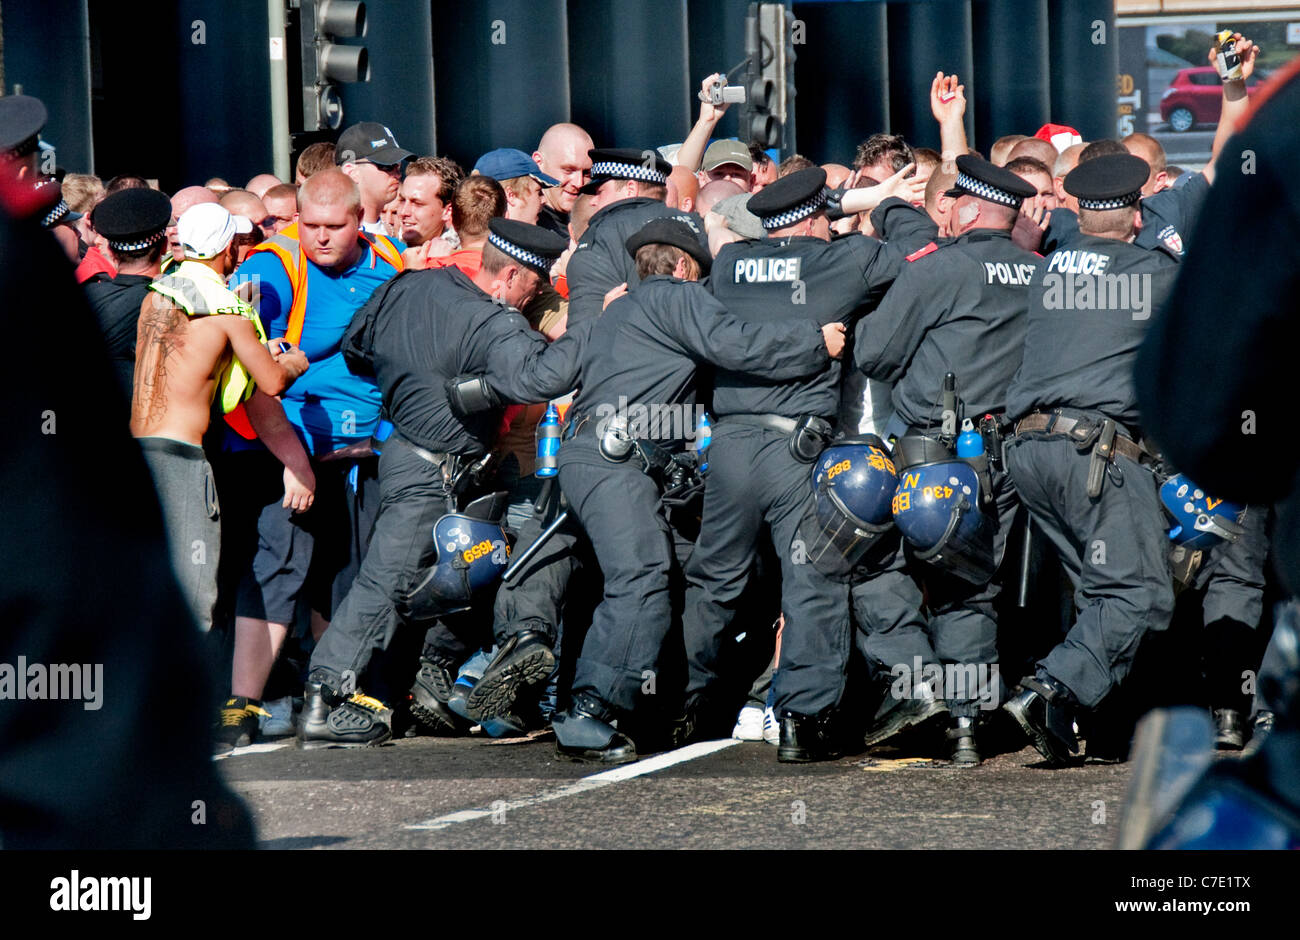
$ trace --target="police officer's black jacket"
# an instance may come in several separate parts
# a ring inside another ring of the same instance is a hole
[[[539,212],[536,224],[541,227],[553,232],[566,239],[569,238],[568,226],[569,215],[553,208],[548,204],[544,204]]]
[[[433,271],[406,271],[385,283],[355,315],[341,344],[349,369],[355,373],[374,376],[382,393],[385,412],[403,438],[432,451],[478,456],[493,445],[504,409],[490,409],[463,419],[452,413],[444,386],[447,380],[464,374],[482,374],[505,401],[540,402],[572,390],[572,354],[563,338],[551,346],[516,310],[494,300],[458,268],[449,267]]]
[[[810,316],[787,316],[783,322],[762,323],[735,317],[700,284],[657,275],[633,285],[628,295],[613,302],[599,319],[576,328],[586,338],[582,348],[581,389],[574,403],[574,420],[588,417],[596,421],[626,413],[633,436],[650,437],[675,450],[695,430],[696,367],[708,363],[731,370],[759,370],[774,380],[789,380],[821,372],[830,361],[819,323]]]
[[[1211,185],[1202,173],[1194,173],[1183,185],[1161,191],[1141,200],[1142,227],[1133,243],[1139,248],[1161,252],[1176,260],[1181,260],[1186,252],[1185,236],[1193,227]],[[1067,208],[1059,207],[1051,211],[1042,244],[1045,253],[1070,245],[1072,241],[1080,236],[1077,213]]]
[[[715,258],[708,285],[716,298],[736,317],[755,322],[786,322],[794,318],[811,318],[821,325],[834,322],[852,323],[879,300],[902,268],[903,250],[856,233],[830,242],[813,237],[750,240],[724,245]],[[830,359],[818,373],[794,380],[764,371],[757,375],[719,368],[715,376],[713,406],[716,415],[747,414],[774,414],[793,419],[807,413],[832,420],[839,410],[840,361]]]
[[[878,308],[859,323],[854,348],[857,366],[870,377],[895,384],[892,398],[895,412],[911,426],[924,426],[939,421],[939,401],[945,372],[956,374],[958,394],[969,418],[1005,410],[1007,386],[1021,362],[1028,302],[1028,287],[1042,259],[1014,245],[1008,232],[977,228],[927,252],[914,253]]]
[[[1067,407],[1100,413],[1134,429],[1140,426],[1133,373],[1137,352],[1151,318],[1169,294],[1179,265],[1165,253],[1145,249],[1127,242],[1078,233],[1068,245],[1046,256],[1029,290],[1029,310],[1023,361],[1007,392],[1007,412],[1015,419],[1033,411]]]
[[[638,280],[635,262],[626,249],[626,240],[651,220],[664,217],[677,219],[688,225],[697,235],[707,251],[707,240],[702,219],[696,214],[668,208],[662,201],[641,197],[618,201],[597,211],[591,218],[588,227],[570,258],[566,270],[569,293],[569,328],[601,315],[605,293],[624,282],[630,286]]]
[[[132,397],[138,318],[152,278],[146,275],[119,274],[112,279],[97,280],[84,285],[84,291],[98,322],[100,331],[105,340],[119,385],[123,389],[128,403]]]

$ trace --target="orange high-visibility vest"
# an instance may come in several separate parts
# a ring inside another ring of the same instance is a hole
[[[286,338],[295,345],[299,344],[303,328],[307,298],[307,282],[308,266],[302,263],[302,251],[298,238],[297,221],[250,250],[249,254],[266,251],[275,254],[284,267],[293,289],[293,298],[289,313]],[[404,268],[403,258],[396,247],[387,237],[380,235],[372,237],[367,233],[359,232],[359,238],[371,247],[377,256],[391,265],[400,273]]]

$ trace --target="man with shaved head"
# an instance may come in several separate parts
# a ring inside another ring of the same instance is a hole
[[[178,263],[185,257],[177,235],[177,221],[182,214],[194,205],[205,203],[218,203],[218,196],[205,186],[189,186],[180,190],[171,197],[172,217],[166,232],[168,240],[168,254]],[[165,260],[164,269],[168,266]]]
[[[740,186],[730,180],[717,180],[707,184],[701,188],[695,201],[694,210],[702,217],[708,213],[722,199],[745,192]]]
[[[377,289],[404,267],[399,249],[386,237],[362,232],[363,202],[358,186],[339,168],[316,171],[298,191],[298,220],[256,247],[235,273],[235,283],[252,282],[260,297],[259,312],[266,327],[300,345],[311,364],[311,378],[284,396],[274,415],[294,446],[276,454],[243,446],[231,455],[230,477],[244,483],[240,511],[247,530],[257,532],[246,547],[235,604],[236,628],[231,694],[222,710],[219,746],[226,750],[252,742],[265,726],[292,713],[281,705],[261,703],[265,684],[293,618],[297,600],[304,595],[312,608],[312,633],[319,639],[357,571],[378,504],[377,458],[365,447],[379,422],[380,396],[373,379],[350,373],[339,347],[352,317]],[[278,731],[288,734],[293,728],[281,720]]]
[[[1031,157],[1040,161],[1048,166],[1052,166],[1058,155],[1057,149],[1050,142],[1037,138],[1026,138],[1015,145],[1007,155],[1006,163],[1021,157]]]
[[[297,187],[290,184],[280,184],[269,188],[261,198],[268,212],[269,228],[268,236],[279,232],[297,220]]]
[[[1129,153],[1137,156],[1146,161],[1150,169],[1150,174],[1141,191],[1144,198],[1171,187],[1172,183],[1167,172],[1166,152],[1158,140],[1145,133],[1136,132],[1124,138],[1121,142]]]
[[[997,166],[1005,166],[1009,159],[1010,154],[1013,148],[1023,141],[1029,139],[1028,135],[1018,134],[1009,134],[996,140],[990,149],[990,162]]]
[[[260,199],[263,198],[266,192],[273,187],[281,184],[281,181],[275,175],[267,173],[262,173],[255,176],[249,180],[244,189]]]
[[[670,208],[679,208],[686,212],[695,211],[695,205],[700,189],[698,181],[694,173],[687,168],[679,165],[674,167],[669,175],[670,198],[667,203]]]
[[[268,211],[261,198],[246,190],[234,189],[222,196],[219,201],[232,215],[247,218],[252,224],[254,228],[253,234],[258,236],[258,242],[272,234]]]
[[[546,202],[540,212],[537,225],[566,237],[568,216],[581,189],[589,179],[592,162],[589,152],[594,146],[591,136],[578,125],[570,123],[557,123],[546,130],[532,156],[542,173],[559,180],[559,185],[546,190]]]
[[[1087,145],[1086,141],[1069,146],[1057,156],[1054,163],[1050,164],[1053,168],[1053,182],[1058,204],[1076,212],[1078,211],[1077,199],[1064,190],[1064,179],[1078,164],[1080,155]]]

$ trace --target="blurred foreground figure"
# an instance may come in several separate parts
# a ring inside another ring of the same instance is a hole
[[[170,569],[159,504],[139,449],[120,422],[104,420],[104,400],[114,395],[114,376],[103,341],[61,251],[34,221],[14,221],[23,215],[23,181],[0,180],[0,309],[11,323],[36,311],[60,310],[60,327],[39,355],[14,357],[5,447],[0,448],[0,564],[6,574],[0,583],[0,844],[5,848],[252,848],[253,830],[246,809],[218,780],[210,758],[209,689],[198,637]]]

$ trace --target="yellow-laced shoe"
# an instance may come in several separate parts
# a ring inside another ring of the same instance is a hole
[[[373,746],[386,742],[392,735],[393,710],[379,699],[356,692],[328,712],[328,717],[322,720],[317,710],[304,708],[304,719],[299,729],[299,745],[306,749],[326,747]]]
[[[235,748],[248,746],[256,739],[259,729],[259,716],[269,716],[259,701],[240,696],[229,698],[222,707],[215,736],[215,748],[218,753],[225,753]]]

